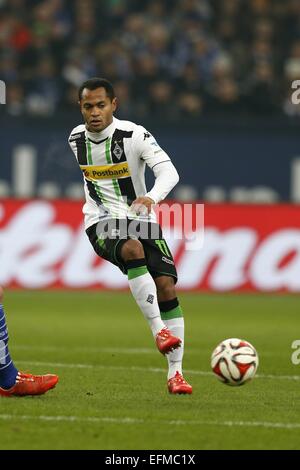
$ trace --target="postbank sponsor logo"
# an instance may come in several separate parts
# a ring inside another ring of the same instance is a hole
[[[85,178],[88,180],[110,179],[121,178],[130,176],[130,172],[127,161],[124,163],[116,164],[100,166],[82,165],[80,167],[83,172]]]

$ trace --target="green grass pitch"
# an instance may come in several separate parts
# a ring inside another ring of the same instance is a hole
[[[40,397],[0,398],[0,449],[164,449],[300,449],[300,367],[291,362],[292,342],[300,337],[300,322],[299,299],[295,296],[181,294],[180,299],[185,313],[186,331],[185,375],[194,387],[193,396],[170,396],[166,388],[166,359],[157,352],[148,326],[129,293],[7,291],[4,303],[10,332],[10,349],[16,364],[21,370],[36,373],[56,372],[61,378],[55,389]],[[256,379],[242,387],[230,387],[222,384],[210,373],[210,355],[216,344],[227,337],[241,337],[253,343],[260,355],[260,365]]]

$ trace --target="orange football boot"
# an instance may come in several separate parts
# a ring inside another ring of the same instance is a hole
[[[166,327],[161,330],[160,330],[156,336],[156,343],[159,351],[163,354],[167,354],[177,348],[180,347],[181,343],[181,339],[172,335],[170,331],[169,331],[167,327]]]
[[[181,374],[177,371],[174,377],[170,378],[168,381],[168,387],[169,393],[174,394],[192,394],[192,386],[186,382],[186,381]]]
[[[22,372],[18,372],[15,385],[9,389],[4,389],[0,387],[0,396],[4,396],[8,397],[15,396],[40,395],[44,394],[49,390],[54,388],[59,380],[58,376],[52,374],[40,375],[34,375]]]

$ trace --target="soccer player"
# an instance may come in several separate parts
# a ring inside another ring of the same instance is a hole
[[[100,78],[92,78],[83,83],[79,90],[79,105],[85,123],[74,128],[68,139],[83,174],[86,202],[83,208],[86,232],[93,247],[97,254],[120,268],[122,272],[128,276],[128,281],[131,292],[149,325],[159,351],[167,356],[169,368],[167,385],[170,393],[177,394],[192,394],[192,387],[184,379],[182,373],[182,364],[184,345],[184,321],[182,311],[176,295],[175,286],[177,274],[173,258],[158,223],[152,206],[164,199],[178,181],[178,174],[169,157],[160,147],[153,136],[143,127],[132,122],[116,119],[113,115],[117,107],[117,101],[112,84],[108,80]],[[147,164],[155,175],[155,183],[150,192],[146,191],[144,173]]]
[[[2,301],[3,299],[3,290],[0,285],[0,396],[10,397],[15,396],[40,395],[55,387],[58,381],[58,376],[50,374],[38,376],[18,371],[15,366],[10,356],[8,348],[8,333]]]

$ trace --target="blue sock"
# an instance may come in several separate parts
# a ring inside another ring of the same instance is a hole
[[[18,371],[15,367],[10,356],[8,348],[8,333],[3,307],[0,303],[0,387],[5,389],[9,389],[15,384]]]

